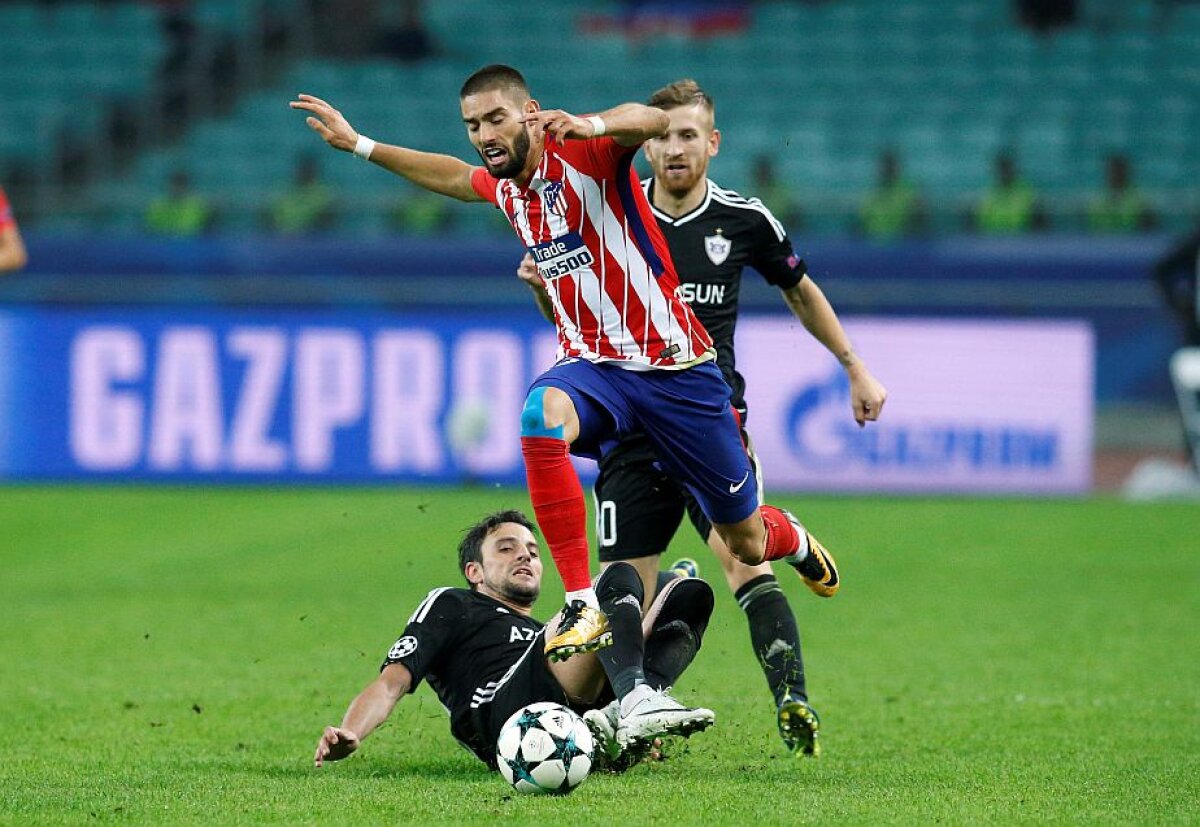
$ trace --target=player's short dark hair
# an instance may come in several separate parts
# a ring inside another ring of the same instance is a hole
[[[482,565],[482,545],[487,536],[503,523],[515,523],[528,529],[536,535],[536,527],[522,511],[514,509],[495,512],[484,517],[466,531],[458,547],[459,571],[465,575],[465,567],[471,561]],[[475,589],[473,583],[470,588]]]
[[[684,78],[667,85],[654,92],[647,100],[647,105],[666,111],[684,106],[699,105],[706,109],[710,114],[715,114],[715,105],[711,96],[694,80],[690,78]]]
[[[510,66],[502,64],[490,64],[477,70],[465,80],[460,90],[460,98],[479,93],[501,89],[505,90],[514,89],[519,91],[526,97],[530,96],[529,89],[525,79],[518,70]]]

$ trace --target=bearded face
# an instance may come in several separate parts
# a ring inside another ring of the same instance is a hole
[[[514,523],[504,523],[497,527],[484,541],[481,548],[481,561],[468,566],[467,577],[481,593],[518,606],[532,606],[540,593],[540,585],[543,569],[538,543],[532,533],[525,527]]]
[[[666,135],[648,140],[645,144],[645,151],[652,168],[656,183],[674,197],[681,198],[703,183],[707,176],[710,158],[716,154],[719,144],[719,132],[714,128],[712,112],[700,105],[674,107],[666,111],[671,121]]]
[[[501,88],[467,95],[460,100],[462,117],[472,144],[479,155],[488,173],[497,178],[503,179],[519,177],[529,161],[532,145],[529,129],[520,119],[525,114],[536,109],[536,104],[518,90]]]
[[[523,129],[514,136],[511,146],[506,146],[498,139],[491,144],[478,151],[488,172],[497,179],[514,178],[523,170],[528,159],[531,145],[527,131]]]

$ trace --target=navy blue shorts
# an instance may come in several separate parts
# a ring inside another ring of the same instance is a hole
[[[691,492],[710,521],[721,524],[739,523],[758,508],[758,487],[730,401],[731,393],[714,361],[681,370],[630,371],[610,363],[594,363],[580,359],[564,359],[539,377],[531,387],[556,387],[570,396],[580,417],[581,432],[571,449],[575,454],[597,460],[623,437],[640,432],[648,437],[663,468]]]

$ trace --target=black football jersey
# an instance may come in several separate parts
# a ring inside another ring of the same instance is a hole
[[[665,237],[680,280],[679,293],[690,305],[713,339],[718,355],[718,363],[732,391],[733,404],[745,418],[744,381],[735,369],[734,344],[742,270],[749,265],[772,284],[786,290],[799,283],[806,273],[805,263],[797,257],[782,225],[757,198],[747,199],[708,180],[705,198],[696,209],[675,219],[653,207],[653,179],[647,179],[643,185],[659,226]]]
[[[419,605],[408,621],[403,633],[388,652],[381,669],[392,663],[403,663],[413,676],[412,692],[425,679],[450,715],[452,734],[465,746],[486,761],[490,761],[493,746],[485,733],[481,733],[472,710],[472,701],[490,691],[529,648],[544,624],[530,617],[519,614],[492,598],[467,589],[445,587],[432,590]]]

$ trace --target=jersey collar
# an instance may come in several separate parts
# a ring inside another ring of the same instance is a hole
[[[523,611],[518,607],[511,605],[492,596],[481,592],[476,589],[467,589],[478,597],[491,602],[496,606],[498,611],[502,611],[517,617],[531,617],[532,606]]]
[[[686,223],[704,213],[711,203],[713,185],[710,179],[705,179],[705,195],[701,202],[692,210],[677,218],[671,216],[655,207],[653,200],[654,184],[654,178],[648,178],[645,183],[646,194],[652,212],[658,220],[677,227]]]

